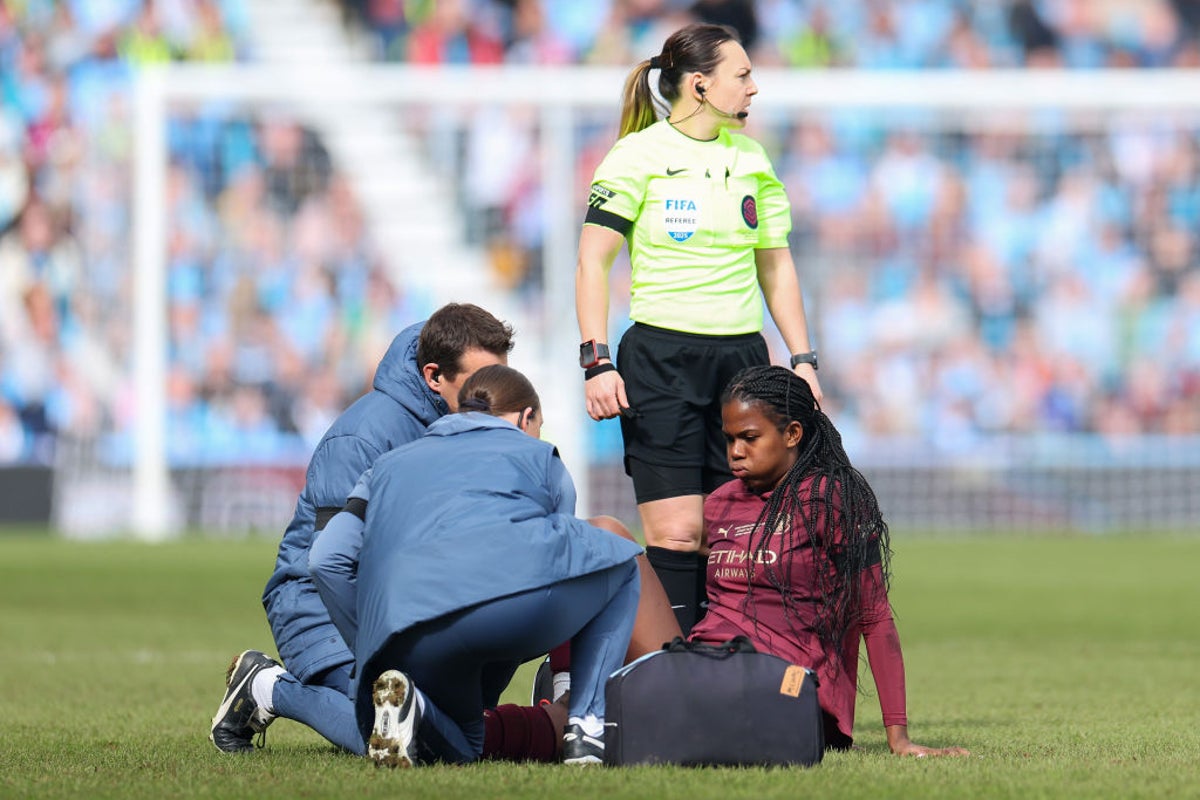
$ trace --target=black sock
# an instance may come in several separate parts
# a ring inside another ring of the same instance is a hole
[[[709,602],[707,592],[707,555],[696,554],[698,576],[695,600],[697,610],[694,624],[702,619],[707,612]]]
[[[646,556],[659,578],[685,637],[704,612],[699,602],[706,599],[704,561],[695,552],[679,551],[650,546],[646,548]]]

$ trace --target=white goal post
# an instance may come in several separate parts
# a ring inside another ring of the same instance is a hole
[[[538,108],[544,193],[545,328],[527,356],[538,362],[539,389],[554,399],[546,403],[548,423],[581,490],[580,513],[591,510],[586,496],[587,466],[576,418],[583,399],[575,355],[573,268],[583,194],[576,181],[575,115],[584,110],[607,110],[615,124],[626,70],[605,68],[426,68],[398,65],[366,65],[314,70],[295,65],[252,64],[219,66],[173,64],[142,69],[136,77],[133,236],[135,279],[135,384],[138,412],[133,479],[133,525],[139,536],[155,540],[171,533],[170,480],[166,451],[166,369],[168,330],[165,305],[167,250],[167,121],[175,104],[227,101],[263,106],[285,104],[290,108],[354,109],[374,106],[508,104]],[[780,112],[849,109],[935,109],[969,116],[1041,109],[1141,113],[1200,112],[1200,82],[1193,71],[1064,71],[912,72],[803,71],[763,69],[754,72],[761,93],[754,101],[755,110]],[[399,277],[413,285],[429,285],[429,275],[416,272]],[[478,300],[485,305],[494,297],[481,287]]]

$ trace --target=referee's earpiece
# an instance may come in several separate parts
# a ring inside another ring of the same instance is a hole
[[[720,116],[730,119],[736,119],[741,120],[747,117],[748,113],[744,111],[733,113],[718,108],[707,100],[706,96],[706,87],[702,84],[697,83],[695,88],[699,95],[700,103],[708,105]]]

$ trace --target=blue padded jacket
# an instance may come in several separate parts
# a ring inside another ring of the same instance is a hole
[[[480,603],[591,574],[631,560],[643,551],[639,545],[574,517],[576,495],[573,483],[552,444],[528,436],[510,423],[479,412],[449,415],[432,425],[424,437],[382,457],[375,463],[369,481],[369,496],[357,572],[357,632],[355,648],[360,670],[355,702],[361,715],[370,707],[370,677],[389,665],[377,663],[389,640],[413,626]]]
[[[343,506],[361,474],[382,454],[421,437],[428,426],[449,411],[444,401],[426,385],[417,364],[416,349],[423,322],[412,325],[396,336],[376,370],[372,390],[358,399],[338,417],[315,448],[293,518],[281,541],[274,572],[265,587],[262,599],[278,651],[288,671],[304,682],[326,670],[352,662],[353,658],[334,625],[309,575],[308,553],[318,527]]]

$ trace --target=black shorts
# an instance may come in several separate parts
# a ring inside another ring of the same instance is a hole
[[[638,503],[680,496],[706,494],[731,479],[721,426],[720,395],[733,376],[744,367],[769,364],[769,352],[764,338],[758,333],[724,336],[713,336],[682,333],[636,323],[621,337],[617,361],[632,411],[621,418],[626,470],[633,480]]]

